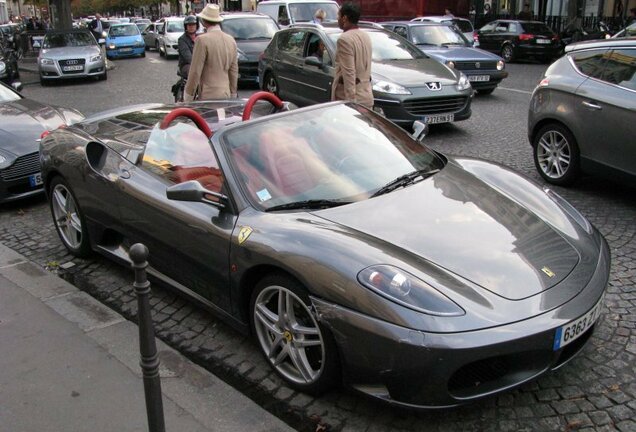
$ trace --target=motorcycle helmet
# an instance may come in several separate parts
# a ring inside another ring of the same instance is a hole
[[[187,31],[187,25],[192,24],[197,24],[197,29],[198,27],[198,19],[197,17],[192,15],[189,15],[185,17],[183,23],[184,27],[184,31]]]

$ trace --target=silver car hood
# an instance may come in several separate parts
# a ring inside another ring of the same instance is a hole
[[[422,58],[420,59],[406,60],[374,61],[372,64],[372,74],[374,78],[388,80],[399,84],[406,87],[424,87],[427,82],[435,81],[439,82],[443,85],[451,85],[457,83],[458,77],[446,66],[431,58]]]
[[[550,288],[565,278],[579,262],[579,254],[563,236],[538,216],[505,195],[456,165],[448,164],[443,170],[432,177],[412,186],[354,204],[321,211],[320,216],[330,221],[353,229],[398,247],[415,256],[415,260],[422,258],[475,283],[495,294],[510,300],[518,300],[530,297]]]
[[[47,49],[43,49],[40,53],[40,58],[60,59],[77,58],[82,58],[94,55],[100,54],[100,50],[98,46],[94,46],[74,47],[64,47]]]

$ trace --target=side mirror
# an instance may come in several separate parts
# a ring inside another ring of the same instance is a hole
[[[316,57],[314,56],[308,56],[310,57],[306,57],[304,62],[306,65],[315,66],[321,68],[323,65],[322,61]]]
[[[225,208],[228,198],[228,196],[205,189],[197,180],[193,180],[174,185],[168,188],[166,192],[167,198],[176,201],[201,202],[214,206],[221,209]]]
[[[413,132],[411,135],[416,141],[421,142],[422,142],[428,133],[429,131],[429,125],[422,122],[418,120],[416,120],[413,124]]]
[[[11,85],[17,92],[21,92],[23,89],[23,85],[22,83],[18,81],[14,81]]]

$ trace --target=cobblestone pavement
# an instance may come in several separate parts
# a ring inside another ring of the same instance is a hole
[[[636,306],[636,209],[635,190],[590,176],[571,189],[557,189],[597,226],[606,237],[611,247],[612,265],[606,305],[597,325],[597,331],[581,355],[560,369],[510,392],[468,406],[442,411],[416,412],[393,408],[368,399],[344,389],[316,398],[299,393],[287,387],[264,362],[255,344],[200,309],[169,291],[155,285],[151,302],[158,336],[232,384],[301,431],[574,431],[636,431],[636,314],[633,310]],[[48,208],[43,198],[3,206],[0,210],[0,241],[39,264],[59,274],[130,319],[135,321],[136,303],[132,287],[132,272],[98,256],[87,260],[73,258],[65,251],[54,230]],[[431,147],[447,153],[477,156],[503,163],[539,181],[533,166],[524,130],[529,94],[499,89],[490,98],[476,98],[474,115],[468,122],[434,128],[427,141]]]

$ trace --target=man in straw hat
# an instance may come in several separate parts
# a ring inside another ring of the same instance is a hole
[[[205,33],[196,38],[185,91],[184,102],[192,101],[196,93],[201,100],[216,99],[222,99],[237,97],[238,63],[237,45],[233,37],[223,32],[218,24],[223,21],[217,4],[208,4],[197,16],[205,29]]]

